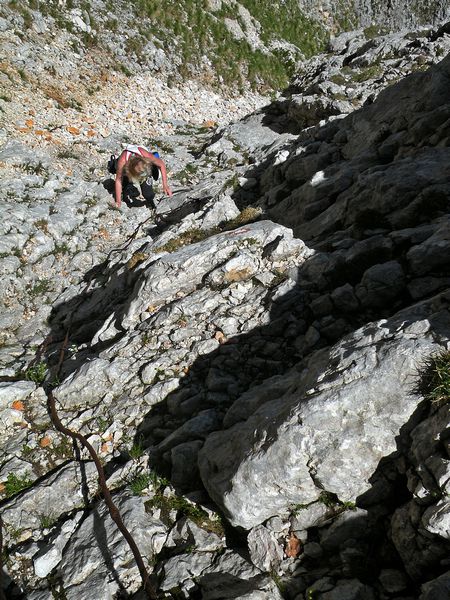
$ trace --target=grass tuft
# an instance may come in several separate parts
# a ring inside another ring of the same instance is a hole
[[[450,351],[445,350],[426,359],[423,368],[418,386],[418,391],[428,400],[435,404],[444,404],[449,402],[450,398]]]

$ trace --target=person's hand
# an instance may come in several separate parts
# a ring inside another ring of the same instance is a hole
[[[163,191],[167,196],[171,197],[173,194],[171,190],[168,185],[163,185]]]

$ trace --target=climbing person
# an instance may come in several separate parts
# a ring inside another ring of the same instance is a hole
[[[172,192],[168,184],[166,166],[163,160],[159,158],[158,153],[152,153],[146,147],[139,145],[127,145],[115,162],[112,172],[116,174],[115,183],[115,198],[116,206],[120,209],[122,200],[122,194],[124,190],[127,195],[129,186],[139,183],[143,197],[148,201],[153,201],[154,195],[153,189],[151,183],[152,176],[156,181],[161,171],[163,193],[168,196],[172,196]]]

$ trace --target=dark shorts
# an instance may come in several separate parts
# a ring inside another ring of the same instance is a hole
[[[128,180],[128,178],[124,175],[122,182],[122,191],[123,200],[128,204],[132,205],[137,203],[140,194],[138,189],[135,184]],[[154,201],[155,193],[151,184],[145,181],[139,185],[140,187],[141,193],[146,203],[147,203],[154,207]]]

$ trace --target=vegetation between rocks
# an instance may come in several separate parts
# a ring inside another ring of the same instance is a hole
[[[419,383],[419,390],[426,398],[435,404],[444,404],[449,402],[450,398],[450,351],[447,350],[429,357],[424,364],[420,382]]]
[[[177,237],[170,240],[165,244],[156,249],[157,252],[167,252],[172,253],[182,247],[202,241],[214,235],[235,229],[244,225],[255,221],[260,218],[261,212],[258,208],[248,207],[241,211],[239,215],[233,219],[222,223],[216,227],[203,230],[198,228],[194,228],[182,233]]]
[[[13,496],[14,495],[31,486],[33,482],[25,475],[21,476],[14,473],[9,473],[6,480],[3,485],[4,485],[4,491],[7,497]]]

